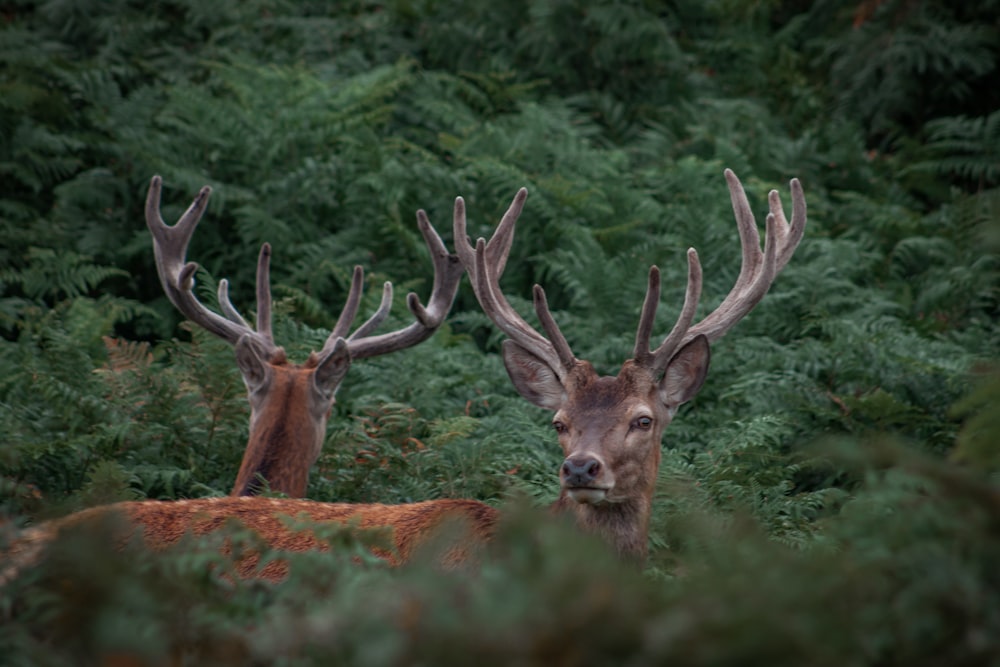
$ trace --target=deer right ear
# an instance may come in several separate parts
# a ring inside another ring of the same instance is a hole
[[[523,397],[536,406],[553,411],[558,410],[565,399],[565,391],[556,374],[548,364],[540,358],[511,340],[505,340],[502,345],[502,353],[506,369],[515,388]]]
[[[236,361],[248,390],[252,393],[257,391],[267,382],[271,375],[271,371],[268,361],[270,355],[258,339],[249,334],[243,334],[235,344]]]
[[[314,376],[315,387],[331,400],[350,367],[352,359],[347,343],[343,338],[338,338],[332,348],[322,356],[318,363]]]

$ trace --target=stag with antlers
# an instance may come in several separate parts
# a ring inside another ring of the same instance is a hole
[[[270,490],[298,498],[305,495],[309,472],[321,452],[327,424],[337,390],[353,360],[377,356],[409,348],[429,338],[448,314],[464,269],[455,255],[449,253],[423,210],[417,212],[418,226],[430,253],[435,273],[431,294],[426,308],[414,292],[406,300],[414,321],[402,329],[378,335],[372,334],[389,314],[393,295],[392,283],[384,283],[381,304],[375,313],[351,334],[350,330],[359,310],[364,275],[361,266],[355,266],[346,304],[321,350],[312,352],[303,364],[292,364],[272,336],[270,270],[271,246],[263,243],[258,258],[256,286],[256,329],[251,327],[229,300],[227,279],[220,280],[218,288],[219,315],[202,304],[192,292],[197,263],[185,261],[189,242],[208,204],[211,188],[206,185],[174,226],[167,225],[160,216],[161,177],[153,176],[146,200],[146,223],[153,237],[155,260],[161,284],[170,302],[190,321],[234,346],[237,364],[247,389],[251,412],[248,443],[231,495],[254,495],[262,489],[262,479]]]

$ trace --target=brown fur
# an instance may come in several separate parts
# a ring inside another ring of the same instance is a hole
[[[273,549],[287,552],[324,551],[328,548],[307,528],[299,528],[296,523],[348,524],[359,530],[391,528],[391,548],[373,547],[372,552],[395,566],[409,561],[423,547],[432,545],[436,536],[455,538],[443,532],[453,528],[460,531],[461,538],[447,540],[448,547],[438,555],[439,562],[447,568],[468,561],[476,549],[491,538],[498,516],[494,508],[473,500],[435,500],[401,505],[326,503],[297,499],[278,499],[255,496],[169,501],[136,501],[91,508],[28,530],[5,556],[12,567],[0,573],[0,582],[15,576],[20,568],[37,560],[45,546],[63,530],[110,518],[117,513],[123,516],[128,529],[116,538],[122,547],[141,529],[145,545],[154,550],[162,550],[178,543],[187,535],[206,535],[234,521],[254,531]],[[239,576],[278,581],[287,576],[287,563],[274,559],[258,570],[259,555],[251,553],[236,564]]]
[[[326,416],[315,412],[329,413],[330,406],[320,404],[311,388],[316,362],[311,356],[310,361],[302,365],[289,364],[283,359],[269,362],[272,375],[264,395],[255,400],[251,398],[252,411],[250,432],[246,449],[231,495],[252,495],[260,492],[263,485],[259,478],[266,480],[268,488],[292,497],[304,497],[307,488],[309,471],[320,453],[325,432]]]

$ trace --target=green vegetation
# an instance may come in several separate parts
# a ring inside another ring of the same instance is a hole
[[[638,573],[538,509],[557,495],[560,454],[546,414],[515,395],[498,354],[500,337],[480,311],[466,282],[443,330],[413,350],[355,363],[343,384],[308,497],[318,500],[399,502],[465,496],[508,508],[510,520],[480,568],[443,574],[427,563],[390,571],[341,530],[328,534],[336,553],[292,555],[292,577],[279,587],[215,576],[232,565],[214,538],[162,555],[110,550],[104,533],[67,536],[44,564],[0,590],[0,656],[10,665],[614,664],[961,665],[1000,662],[1000,453],[1000,328],[1000,2],[720,0],[373,1],[14,0],[0,6],[0,547],[30,522],[119,499],[221,496],[232,485],[245,443],[248,408],[230,347],[184,324],[160,291],[142,208],[150,176],[164,176],[163,217],[175,221],[204,183],[215,193],[190,250],[204,301],[225,276],[237,307],[251,311],[256,253],[264,240],[274,246],[275,337],[296,360],[322,343],[342,305],[354,263],[367,270],[366,308],[374,309],[382,280],[427,295],[430,272],[413,214],[422,207],[449,240],[453,197],[465,197],[473,236],[487,235],[520,185],[531,190],[503,284],[524,314],[533,282],[545,284],[555,315],[576,353],[611,374],[630,353],[649,264],[661,266],[665,291],[657,331],[666,332],[681,305],[689,245],[698,248],[705,272],[704,311],[718,304],[738,272],[739,244],[721,170],[735,170],[761,218],[767,191],[800,177],[810,206],[806,239],[761,305],[716,346],[706,387],[667,430],[647,568]],[[233,527],[234,552],[255,538]]]

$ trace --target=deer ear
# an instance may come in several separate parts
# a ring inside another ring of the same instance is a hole
[[[536,406],[555,411],[559,408],[565,399],[565,391],[556,374],[546,362],[511,340],[505,340],[502,345],[502,354],[507,371],[515,388],[523,397]]]
[[[319,361],[313,376],[313,381],[317,389],[331,399],[346,375],[352,361],[349,349],[343,338],[338,338],[334,345]]]
[[[700,389],[707,375],[710,359],[710,351],[707,338],[703,335],[699,335],[679,350],[670,360],[659,384],[660,398],[672,416],[680,405],[692,399]]]
[[[257,391],[267,383],[271,376],[271,370],[268,361],[269,356],[268,351],[255,337],[249,334],[244,334],[238,340],[235,346],[236,360],[243,379],[248,389],[252,393]]]

